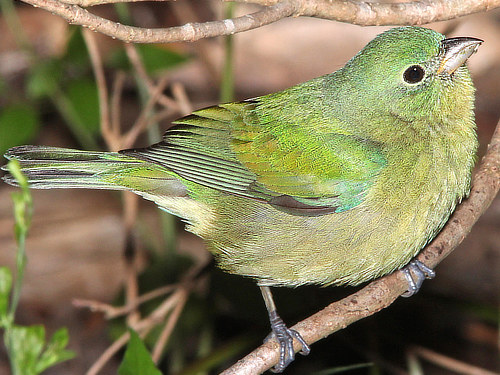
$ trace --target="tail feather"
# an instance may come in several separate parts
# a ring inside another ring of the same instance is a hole
[[[92,152],[45,146],[20,146],[9,149],[5,155],[8,160],[15,159],[19,161],[22,171],[27,177],[30,187],[39,189],[62,188],[81,188],[96,189],[129,190],[139,193],[152,193],[164,195],[176,195],[183,194],[183,186],[173,173],[158,165],[117,153],[107,152]],[[17,186],[17,180],[8,172],[3,178],[6,183]]]

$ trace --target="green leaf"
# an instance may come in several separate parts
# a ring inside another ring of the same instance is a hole
[[[62,58],[64,62],[70,65],[74,70],[75,66],[80,69],[85,69],[90,67],[90,62],[87,48],[82,33],[82,27],[72,26],[70,28],[70,36],[67,43],[65,52]]]
[[[8,315],[9,299],[12,286],[12,274],[9,268],[5,267],[0,267],[0,327],[4,327],[8,324],[10,319]]]
[[[0,112],[0,156],[9,148],[13,146],[28,142],[35,136],[39,128],[39,119],[37,113],[34,108],[26,104],[15,104],[3,108]]]
[[[118,370],[118,375],[135,375],[139,374],[144,375],[161,375],[161,372],[156,367],[146,347],[135,331],[129,329],[130,339],[122,362]]]
[[[185,55],[180,54],[165,47],[143,44],[145,45],[135,45],[142,59],[145,68],[148,74],[152,74],[157,73],[163,70],[171,69],[176,66],[187,61],[188,57]],[[125,70],[130,68],[129,60],[124,50],[120,49],[111,56],[110,63],[112,67]]]
[[[56,364],[70,359],[75,356],[74,352],[65,349],[67,345],[69,340],[69,336],[68,332],[66,328],[61,328],[55,332],[49,341],[44,351],[40,357],[37,363],[36,367],[36,371],[39,373],[52,366]]]
[[[53,335],[45,349],[45,328],[41,325],[35,325],[27,327],[15,325],[5,332],[5,338],[6,344],[9,352],[13,374],[32,375],[37,375],[55,364],[70,359],[75,355],[72,352],[65,350],[68,340],[68,334],[65,328],[60,329]]]
[[[100,120],[99,103],[97,87],[94,81],[90,79],[79,79],[68,83],[66,94],[67,94],[67,98],[81,121],[79,122],[89,130],[93,134],[98,134],[100,130]]]
[[[43,326],[38,325],[28,327],[18,326],[14,326],[6,332],[6,344],[9,349],[12,370],[13,374],[33,375],[37,375],[36,366],[38,358],[42,351],[45,339],[45,330]]]
[[[147,44],[138,45],[139,53],[141,54],[146,71],[150,74],[157,72],[161,70],[170,69],[178,65],[187,61],[187,57],[171,50],[163,47]]]
[[[60,61],[53,59],[40,62],[33,66],[27,78],[27,93],[31,98],[38,99],[54,95],[58,89],[61,78],[61,73],[62,69]]]

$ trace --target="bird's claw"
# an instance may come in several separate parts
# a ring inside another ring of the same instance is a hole
[[[295,352],[293,344],[293,339],[296,339],[302,346],[300,353],[307,356],[310,352],[310,348],[300,334],[296,331],[288,328],[283,321],[274,310],[270,315],[270,319],[272,332],[266,339],[266,341],[272,338],[276,338],[280,347],[280,356],[278,364],[270,371],[277,373],[283,372],[286,367],[295,359]]]
[[[402,269],[402,271],[408,283],[408,291],[401,295],[404,297],[410,297],[418,292],[425,279],[431,279],[435,277],[435,271],[428,267],[424,264],[418,260],[414,259],[407,266]]]

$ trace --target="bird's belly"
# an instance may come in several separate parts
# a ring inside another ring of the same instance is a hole
[[[342,213],[313,217],[294,216],[277,210],[266,204],[235,197],[225,197],[224,204],[218,206],[215,222],[208,227],[192,227],[193,231],[205,239],[209,250],[215,255],[220,266],[228,272],[253,277],[263,284],[274,285],[296,286],[306,284],[357,284],[384,275],[407,264],[429,240],[430,230],[426,224],[423,212],[397,217],[392,212],[374,211],[362,206]]]

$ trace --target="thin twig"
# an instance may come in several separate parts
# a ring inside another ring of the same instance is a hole
[[[126,332],[120,336],[116,341],[114,341],[112,345],[108,347],[86,372],[85,375],[97,375],[99,372],[112,357],[127,343],[130,337],[129,332]]]
[[[421,358],[426,360],[438,366],[454,372],[458,374],[471,375],[498,375],[498,372],[494,372],[469,364],[449,357],[426,348],[420,347],[415,347],[410,350],[410,353]]]
[[[141,78],[148,87],[153,87],[154,85],[152,80],[148,74],[147,75],[146,69],[139,54],[137,50],[137,45],[129,43],[124,43],[123,45],[128,58],[132,65],[136,74]]]
[[[143,319],[132,324],[131,327],[143,338],[149,333],[154,326],[162,322],[169,313],[176,308],[179,304],[184,305],[183,298],[189,294],[189,292],[194,285],[192,282],[185,282],[179,289],[158,306],[152,313]],[[129,333],[125,333],[108,347],[86,373],[86,375],[96,375],[104,366],[129,340]]]
[[[179,300],[174,309],[170,315],[169,318],[155,344],[152,354],[152,358],[155,363],[158,363],[166,345],[172,333],[184,307],[187,300],[188,295],[187,290],[184,290],[184,293],[181,294]]]
[[[188,115],[188,114],[192,113],[193,109],[190,101],[185,90],[184,85],[178,82],[174,82],[171,88],[172,92],[172,96],[173,96],[178,106],[178,110],[182,116]]]
[[[100,121],[101,131],[109,148],[113,151],[118,151],[112,147],[117,147],[114,137],[106,137],[111,130],[110,123],[110,117],[108,93],[101,56],[99,52],[96,40],[95,35],[85,28],[83,31],[83,35],[89,54],[96,81],[98,90],[99,103]]]
[[[139,295],[137,261],[137,244],[135,240],[134,229],[135,223],[137,218],[138,210],[139,197],[135,194],[129,191],[122,192],[123,204],[123,213],[122,213],[125,232],[126,243],[123,253],[123,259],[125,263],[125,300],[127,306],[137,306],[138,304],[137,300]],[[126,321],[129,326],[133,326],[140,318],[140,314],[137,308],[132,308],[130,312],[127,315]]]
[[[124,47],[128,57],[133,67],[135,72],[143,84],[146,86],[150,96],[153,96],[156,86],[146,71],[144,65],[135,45],[129,43],[125,43]],[[158,103],[167,108],[177,107],[177,103],[166,95],[162,94],[158,97]]]
[[[119,71],[117,74],[113,83],[113,87],[111,97],[111,126],[110,133],[113,137],[120,138],[121,110],[121,101],[123,90],[124,85],[126,77],[125,73],[123,71]]]
[[[180,286],[177,284],[172,284],[155,289],[138,297],[135,301],[135,305],[130,305],[130,304],[118,307],[109,304],[94,300],[80,299],[73,299],[72,304],[77,307],[82,308],[86,308],[94,312],[102,312],[106,319],[112,319],[129,313],[133,309],[135,309],[142,304],[151,300],[170,293]]]
[[[150,122],[153,123],[158,123],[174,115],[174,114],[178,114],[180,112],[178,110],[171,108],[167,108],[155,114],[150,118]]]
[[[454,250],[462,241],[470,231],[472,227],[489,206],[500,189],[500,120],[491,139],[487,152],[474,176],[470,196],[459,205],[442,230],[430,244],[424,248],[417,258],[429,266],[433,268]],[[309,345],[359,320],[372,315],[393,303],[407,288],[407,282],[401,272],[395,272],[387,276],[375,280],[359,291],[337,302],[331,304],[321,311],[298,323],[292,328],[299,332]],[[279,353],[278,345],[274,340],[270,340],[224,371],[221,375],[237,374],[242,375],[259,374],[277,364]],[[296,351],[301,350],[297,342]]]
[[[201,269],[206,266],[206,261],[197,264],[188,271],[184,276],[176,291],[164,301],[151,313],[143,319],[133,324],[132,328],[137,331],[140,337],[144,338],[156,324],[160,323],[169,313],[179,305],[184,305],[189,292],[196,286],[195,280]],[[98,359],[87,372],[86,375],[96,375],[104,366],[129,340],[129,333],[125,333],[109,347],[104,351]],[[175,317],[170,324],[173,324],[177,321],[178,317]],[[98,306],[96,303],[94,306]]]
[[[141,113],[135,123],[132,127],[123,137],[122,146],[126,148],[132,147],[135,141],[142,131],[144,131],[150,123],[151,113],[158,99],[161,95],[163,91],[168,83],[168,76],[164,75],[160,80],[156,86],[155,90],[149,98]]]

